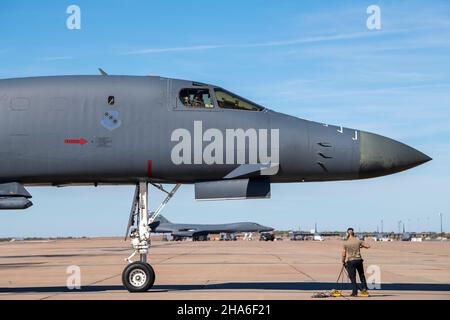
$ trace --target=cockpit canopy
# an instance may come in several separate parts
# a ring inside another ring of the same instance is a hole
[[[213,108],[214,106],[211,95],[209,89],[191,88],[186,89],[182,89],[180,92],[179,97],[184,106],[194,108]]]
[[[221,88],[213,88],[213,95],[210,89],[206,88],[185,88],[179,91],[179,98],[183,105],[188,108],[202,108],[206,109],[210,108],[214,108],[214,100],[216,101],[219,108],[226,109],[254,111],[263,111],[265,108],[250,101],[235,94]]]

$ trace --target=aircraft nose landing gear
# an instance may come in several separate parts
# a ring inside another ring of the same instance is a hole
[[[136,187],[125,237],[125,241],[132,226],[137,225],[133,229],[130,235],[133,252],[126,260],[129,264],[124,269],[122,275],[122,282],[129,292],[144,292],[150,289],[153,285],[155,281],[155,273],[152,267],[147,261],[147,256],[151,242],[150,235],[150,229],[149,225],[154,221],[164,207],[179,188],[180,184],[176,185],[171,192],[167,192],[162,186],[152,184],[162,191],[168,193],[165,199],[151,217],[149,217],[148,206],[148,182],[140,182]],[[131,259],[139,252],[140,261],[133,262]]]
[[[122,274],[122,281],[127,290],[131,292],[144,292],[149,290],[153,286],[155,279],[155,274],[153,269],[150,264],[146,262],[142,262],[138,261],[127,265]]]

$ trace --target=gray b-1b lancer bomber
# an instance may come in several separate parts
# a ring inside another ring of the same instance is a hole
[[[188,238],[192,238],[196,240],[208,236],[209,234],[247,232],[269,232],[274,230],[273,228],[264,226],[253,222],[243,222],[220,224],[197,224],[175,223],[171,222],[161,215],[159,215],[150,225],[151,230],[156,233],[170,233],[175,239]]]
[[[145,291],[152,287],[155,277],[152,267],[147,262],[150,239],[150,225],[182,184],[195,184],[195,198],[204,200],[269,198],[271,183],[347,180],[377,177],[405,170],[431,160],[428,156],[402,143],[369,132],[312,122],[276,112],[261,106],[220,87],[204,83],[147,76],[111,76],[104,74],[97,76],[66,76],[11,79],[0,80],[0,209],[24,209],[32,205],[29,194],[23,186],[40,186],[127,184],[136,186],[127,229],[134,250],[128,261],[137,253],[141,259],[126,266],[121,280],[129,291]],[[168,195],[150,218],[148,207],[148,187],[149,183]],[[166,190],[161,184],[174,184],[174,189]]]

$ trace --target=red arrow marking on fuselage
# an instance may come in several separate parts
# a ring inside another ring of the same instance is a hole
[[[63,141],[65,142],[63,143],[68,144],[78,144],[83,145],[87,143],[88,141],[84,139],[67,139]]]

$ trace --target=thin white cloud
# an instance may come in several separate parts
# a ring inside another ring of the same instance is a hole
[[[196,46],[177,47],[163,48],[151,48],[132,51],[127,52],[124,54],[140,54],[157,53],[172,52],[189,51],[206,50],[224,48],[229,46],[225,45],[198,45]]]
[[[37,60],[44,61],[54,61],[67,60],[71,60],[75,59],[75,57],[69,56],[55,56],[51,57],[44,57]]]
[[[221,44],[201,45],[177,47],[155,48],[149,48],[129,51],[122,54],[132,55],[158,53],[173,52],[192,51],[207,50],[229,48],[247,48],[270,47],[287,46],[291,45],[326,42],[345,40],[350,40],[384,35],[392,33],[403,32],[399,30],[398,31],[384,32],[362,32],[345,34],[341,34],[321,36],[316,36],[301,38],[286,40],[244,44]]]

